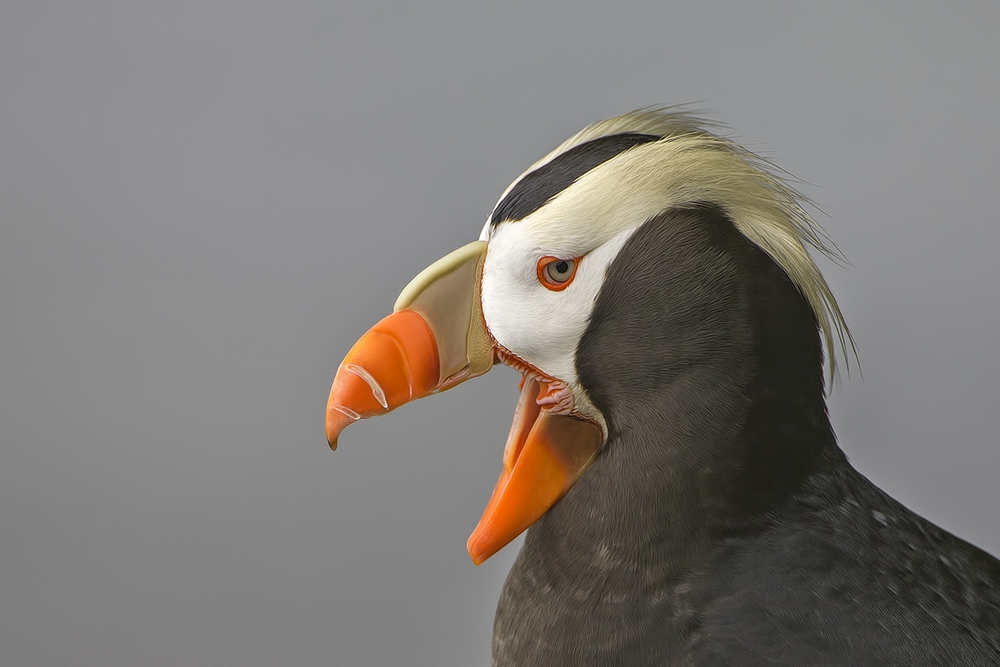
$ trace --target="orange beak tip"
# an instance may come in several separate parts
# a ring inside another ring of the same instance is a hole
[[[488,559],[488,555],[484,556],[479,548],[479,546],[474,539],[475,535],[469,537],[467,544],[467,550],[474,565],[479,566]]]
[[[327,409],[326,421],[325,428],[327,440],[332,450],[336,450],[339,437],[345,428],[359,419],[359,415],[351,410],[336,404],[330,404]]]
[[[488,552],[477,551],[475,552],[470,552],[470,556],[473,563],[477,567],[481,565],[487,561],[493,554]]]

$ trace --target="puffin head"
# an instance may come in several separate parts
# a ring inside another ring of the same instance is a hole
[[[700,284],[715,279],[686,271],[678,262],[662,266],[669,249],[652,247],[656,239],[680,243],[683,238],[648,232],[680,225],[685,212],[697,211],[711,225],[729,225],[755,246],[786,276],[806,303],[832,357],[836,338],[842,347],[849,336],[838,306],[806,247],[831,254],[824,235],[799,204],[801,198],[752,153],[708,131],[709,125],[686,112],[659,107],[639,110],[586,127],[536,163],[509,186],[487,220],[479,239],[431,264],[402,291],[392,313],[367,332],[348,353],[337,372],[327,405],[326,428],[330,446],[335,449],[341,431],[353,421],[386,413],[411,400],[449,389],[502,363],[522,373],[521,392],[503,454],[503,470],[485,512],[467,544],[474,563],[483,562],[545,514],[592,465],[615,427],[604,389],[623,378],[613,377],[618,359],[627,360],[636,378],[625,378],[640,392],[682,371],[690,356],[689,344],[670,347],[674,359],[647,359],[650,373],[642,377],[644,346],[620,339],[621,350],[594,341],[604,330],[625,330],[635,336],[656,335],[630,326],[622,309],[657,308],[648,292],[671,291],[669,302],[682,307],[649,314],[644,320],[673,319],[662,331],[681,340],[685,333],[676,329],[684,316],[706,334],[727,324],[711,315],[697,321],[697,309],[682,306],[705,291]],[[587,357],[596,352],[607,357],[597,364]]]

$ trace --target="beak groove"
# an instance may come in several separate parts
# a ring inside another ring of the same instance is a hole
[[[345,370],[356,375],[366,382],[371,390],[373,396],[384,410],[388,411],[388,405],[385,392],[376,379],[362,367],[355,364],[346,364],[344,367]],[[412,388],[412,378],[407,378],[411,380],[410,385]]]

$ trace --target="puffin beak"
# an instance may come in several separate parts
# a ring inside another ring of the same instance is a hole
[[[405,403],[449,388],[488,371],[499,354],[482,316],[480,285],[487,244],[478,240],[457,250],[426,268],[402,291],[392,313],[366,332],[348,353],[337,372],[327,404],[326,427],[329,446],[336,450],[340,432],[357,420],[387,413]],[[467,546],[473,560],[478,566],[539,519],[582,475],[604,443],[603,431],[594,423],[569,415],[545,411],[546,380],[526,374],[504,456],[504,469],[486,509]]]
[[[493,345],[482,316],[480,298],[481,271],[487,244],[478,240],[458,249],[425,269],[403,290],[396,302],[393,313],[383,319],[362,336],[350,350],[338,369],[328,401],[326,416],[327,437],[331,448],[336,449],[339,436],[346,426],[360,419],[384,414],[408,402],[454,386],[467,379],[487,372],[493,366]]]

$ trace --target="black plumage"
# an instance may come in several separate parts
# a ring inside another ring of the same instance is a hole
[[[837,444],[824,406],[822,349],[815,312],[779,265],[738,230],[722,208],[708,203],[670,209],[644,223],[631,237],[610,266],[575,357],[580,382],[608,423],[608,440],[594,465],[530,530],[504,587],[496,618],[493,651],[494,666],[679,665],[1000,665],[1000,561],[906,510],[851,467]]]

